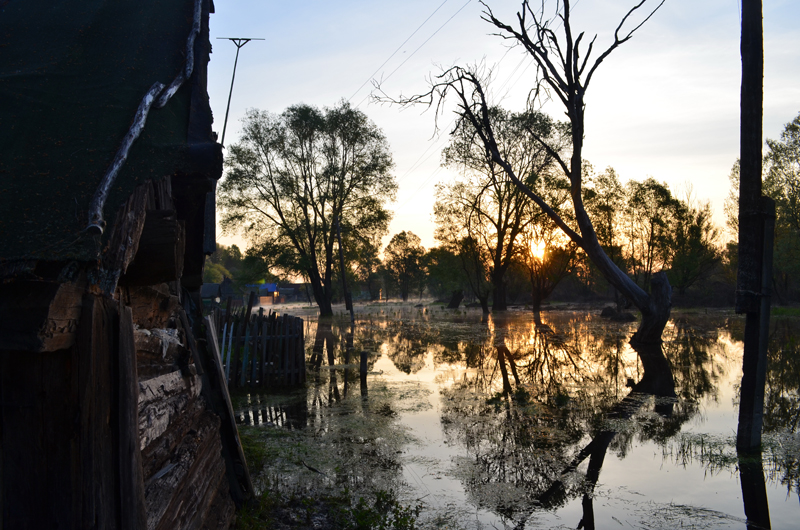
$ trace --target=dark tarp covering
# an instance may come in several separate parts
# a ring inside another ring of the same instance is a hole
[[[184,66],[186,41],[192,26],[193,0],[62,0],[57,2],[38,0],[0,0],[0,237],[0,259],[97,260],[102,241],[85,233],[90,201],[131,124],[142,97],[156,80],[168,85]],[[170,175],[187,164],[187,127],[192,83],[186,83],[163,109],[152,108],[140,138],[135,142],[107,200],[103,213],[108,226],[103,238],[108,238],[117,211],[136,186],[150,179]]]

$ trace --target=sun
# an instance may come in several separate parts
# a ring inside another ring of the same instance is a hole
[[[531,245],[531,255],[538,260],[543,260],[545,252],[546,247],[545,243],[541,241]]]

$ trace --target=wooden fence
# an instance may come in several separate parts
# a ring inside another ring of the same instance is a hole
[[[231,309],[229,305],[225,312],[215,311],[214,318],[218,335],[219,347],[225,378],[230,388],[257,387],[265,388],[303,384],[306,379],[304,333],[303,319],[293,316],[271,312],[265,314],[262,307],[257,313],[252,313],[253,297],[251,301],[247,308]]]

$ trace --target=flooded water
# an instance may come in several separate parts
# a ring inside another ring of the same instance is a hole
[[[539,327],[528,312],[483,316],[479,310],[449,311],[437,306],[379,304],[360,307],[350,350],[348,346],[349,317],[319,320],[296,309],[292,313],[305,318],[309,376],[306,388],[283,395],[249,395],[238,404],[240,420],[258,428],[270,464],[255,473],[259,486],[298,492],[345,487],[352,492],[393,491],[403,503],[421,506],[419,525],[432,528],[766,528],[800,528],[800,436],[797,432],[800,415],[800,323],[797,319],[773,318],[764,423],[764,454],[738,458],[735,447],[743,320],[729,313],[673,314],[660,351],[635,353],[627,342],[636,325],[600,319],[598,311],[561,310],[545,312]],[[368,352],[366,382],[358,377],[361,351]]]

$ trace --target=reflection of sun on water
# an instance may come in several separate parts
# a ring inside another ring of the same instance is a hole
[[[541,261],[544,256],[546,246],[544,242],[539,242],[531,245],[531,255],[537,259]]]

